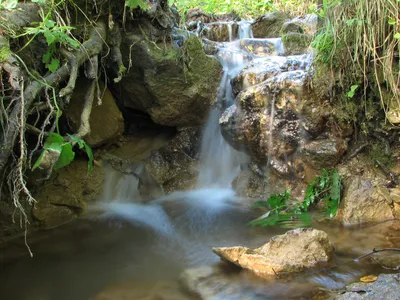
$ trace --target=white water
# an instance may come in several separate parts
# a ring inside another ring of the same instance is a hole
[[[249,63],[250,59],[248,55],[240,49],[239,43],[235,42],[229,42],[222,46],[219,50],[217,57],[223,67],[223,73],[220,84],[217,105],[210,112],[206,126],[202,137],[200,169],[198,181],[198,187],[212,187],[229,188],[233,180],[240,173],[240,165],[247,162],[246,156],[242,153],[237,152],[226,142],[221,133],[219,123],[219,119],[223,111],[234,103],[234,96],[232,91],[231,80]],[[250,22],[239,22],[239,39],[252,37],[251,25]]]

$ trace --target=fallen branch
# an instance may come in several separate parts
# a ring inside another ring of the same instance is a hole
[[[375,249],[375,247],[372,251],[372,252],[365,254],[353,260],[356,262],[357,262],[361,259],[365,258],[380,252],[389,251],[395,251],[400,252],[400,248],[391,248]]]

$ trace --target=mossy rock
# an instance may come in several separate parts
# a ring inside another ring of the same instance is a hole
[[[282,37],[282,41],[285,49],[285,54],[288,55],[296,55],[303,54],[307,52],[307,48],[309,47],[312,40],[312,38],[310,35],[299,33],[294,32],[290,32],[288,33]]]
[[[138,34],[129,34],[124,39],[121,47],[122,55],[125,60],[125,65],[131,65],[129,72],[115,88],[122,100],[124,106],[143,111],[149,114],[155,123],[167,126],[193,126],[203,124],[205,120],[210,107],[215,101],[222,68],[220,64],[216,58],[205,54],[201,41],[197,36],[188,35],[180,47],[176,47],[173,43],[157,44],[144,38]]]
[[[275,11],[277,12],[270,13],[263,16],[256,20],[252,26],[253,36],[256,38],[275,38],[280,37],[280,32],[282,27],[284,23],[290,19],[290,17],[287,13],[279,11]]]

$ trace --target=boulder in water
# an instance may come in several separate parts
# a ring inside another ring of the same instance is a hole
[[[180,129],[175,137],[163,147],[158,150],[152,152],[150,156],[145,162],[146,169],[149,173],[158,183],[164,187],[165,192],[188,189],[194,186],[197,175],[197,164],[199,157],[199,152],[201,137],[201,127],[188,127]]]
[[[213,248],[213,252],[226,261],[231,262],[238,266],[252,271],[260,275],[276,275],[281,273],[294,272],[299,272],[305,269],[325,265],[330,261],[334,253],[334,248],[325,232],[310,228],[299,228],[278,236],[273,237],[269,242],[259,248],[253,249],[241,246],[233,247],[225,247]]]

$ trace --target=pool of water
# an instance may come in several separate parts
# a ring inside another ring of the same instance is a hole
[[[0,299],[58,300],[85,299],[196,299],[195,295],[186,293],[181,283],[181,273],[188,268],[214,268],[209,281],[205,283],[210,295],[208,299],[309,299],[316,291],[341,288],[365,275],[385,272],[383,268],[367,259],[354,263],[355,258],[376,248],[400,245],[399,234],[393,228],[400,228],[398,222],[391,222],[360,228],[345,228],[329,223],[314,224],[315,228],[326,230],[336,249],[336,255],[331,267],[285,277],[263,279],[245,270],[229,266],[212,253],[211,247],[241,245],[257,247],[267,242],[272,236],[284,233],[287,229],[270,227],[266,228],[249,227],[245,225],[260,213],[243,204],[246,200],[235,197],[232,191],[225,189],[201,189],[196,191],[176,193],[147,204],[120,202],[100,203],[97,212],[68,225],[53,230],[32,234],[27,240],[35,257],[30,258],[22,239],[13,241],[8,248],[1,250],[0,263]]]

